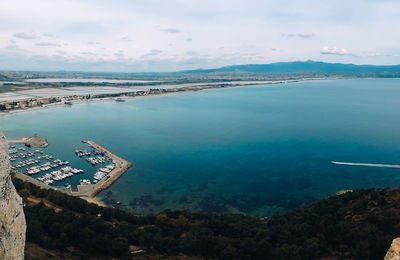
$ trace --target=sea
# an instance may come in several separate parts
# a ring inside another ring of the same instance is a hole
[[[160,212],[167,209],[215,213],[239,213],[254,216],[267,216],[288,211],[333,195],[340,190],[380,187],[400,187],[400,169],[394,168],[363,166],[356,163],[400,165],[400,79],[364,78],[357,79],[314,80],[282,84],[271,84],[193,92],[185,92],[180,94],[129,99],[125,102],[93,102],[8,114],[0,116],[0,125],[7,138],[12,139],[36,135],[47,138],[50,145],[43,149],[44,153],[70,162],[70,166],[86,171],[57,184],[61,186],[67,183],[76,186],[80,179],[93,179],[93,175],[101,165],[94,166],[74,154],[76,149],[91,149],[81,140],[93,140],[135,165],[130,169],[107,190],[100,193],[98,198],[106,204],[144,214]],[[332,161],[357,164],[333,164]]]

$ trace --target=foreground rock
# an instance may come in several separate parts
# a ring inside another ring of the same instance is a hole
[[[8,143],[0,129],[0,226],[0,259],[9,260],[20,259],[24,259],[25,234],[26,228],[25,218],[23,210],[22,198],[17,194],[10,177],[10,167],[8,155]]]
[[[395,238],[397,239],[394,239],[391,245],[391,246],[387,252],[386,256],[385,256],[384,260],[400,260],[400,238]]]

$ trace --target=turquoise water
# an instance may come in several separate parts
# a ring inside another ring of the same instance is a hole
[[[16,138],[36,133],[47,138],[51,144],[45,152],[72,162],[72,166],[85,169],[87,177],[96,171],[83,160],[74,156],[74,150],[85,148],[80,140],[89,139],[98,142],[135,165],[108,190],[99,195],[105,202],[114,205],[116,201],[121,202],[120,207],[143,213],[156,212],[169,208],[213,212],[240,212],[251,215],[267,215],[291,209],[330,195],[341,189],[352,189],[368,187],[400,186],[400,169],[334,165],[330,161],[400,164],[400,79],[352,79],[348,80],[330,80],[224,89],[167,96],[131,99],[124,103],[110,102],[100,102],[53,108],[1,116],[0,124],[7,137]],[[76,184],[81,176],[68,181]]]

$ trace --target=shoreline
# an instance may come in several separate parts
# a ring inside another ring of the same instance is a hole
[[[165,89],[161,88],[157,89],[162,93],[150,93],[143,95],[131,95],[137,93],[138,91],[127,92],[123,92],[116,94],[112,94],[114,96],[98,97],[92,97],[88,99],[80,99],[68,100],[68,103],[54,103],[38,106],[30,107],[22,109],[13,109],[6,112],[0,110],[0,116],[10,114],[32,111],[49,108],[65,106],[69,106],[73,104],[78,104],[100,102],[105,102],[114,101],[119,98],[125,100],[137,98],[144,98],[160,96],[165,96],[181,94],[186,93],[190,93],[202,91],[211,91],[215,90],[233,88],[266,85],[294,83],[306,81],[321,80],[325,80],[330,78],[307,78],[305,79],[287,80],[263,82],[259,82],[255,81],[251,83],[243,84],[238,83],[236,84],[230,84],[228,82],[219,86],[213,85],[201,85],[188,87],[184,87],[172,89]],[[68,98],[65,96],[53,96],[59,98]],[[110,94],[102,94],[105,95],[112,95]],[[80,97],[84,96],[75,96]]]
[[[21,179],[42,187],[54,189],[72,196],[80,197],[90,203],[94,203],[100,206],[107,206],[96,197],[100,192],[105,190],[112,186],[133,164],[126,160],[118,156],[109,150],[93,141],[86,140],[81,142],[86,143],[92,147],[101,151],[114,161],[116,168],[108,174],[108,178],[102,180],[95,184],[83,185],[77,185],[78,191],[66,190],[59,186],[52,186],[44,184],[35,179],[20,172],[16,171],[15,176]],[[152,93],[145,95],[126,96],[127,93],[122,93],[118,96],[93,98],[88,99],[70,100],[69,104],[59,103],[42,106],[32,107],[24,109],[17,109],[6,112],[0,112],[0,116],[10,114],[25,112],[42,109],[64,106],[68,106],[72,104],[81,104],[85,103],[114,101],[120,97],[124,100],[136,98],[146,98],[160,96],[165,96],[202,91],[210,91],[249,86],[256,86],[293,83],[305,81],[320,80],[324,80],[328,78],[312,78],[310,79],[301,79],[280,81],[262,82],[251,84],[238,84],[225,86],[202,86],[183,88],[179,88],[159,93]]]

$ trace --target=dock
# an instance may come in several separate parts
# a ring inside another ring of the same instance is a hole
[[[71,195],[77,196],[88,201],[89,202],[98,204],[103,205],[96,200],[95,196],[100,192],[107,189],[126,172],[129,168],[133,166],[132,163],[118,156],[109,150],[93,141],[88,140],[84,140],[83,143],[87,143],[89,145],[94,149],[103,152],[107,157],[111,158],[115,165],[115,167],[107,176],[107,178],[104,178],[95,184],[83,185],[77,185],[78,192],[70,191]]]

